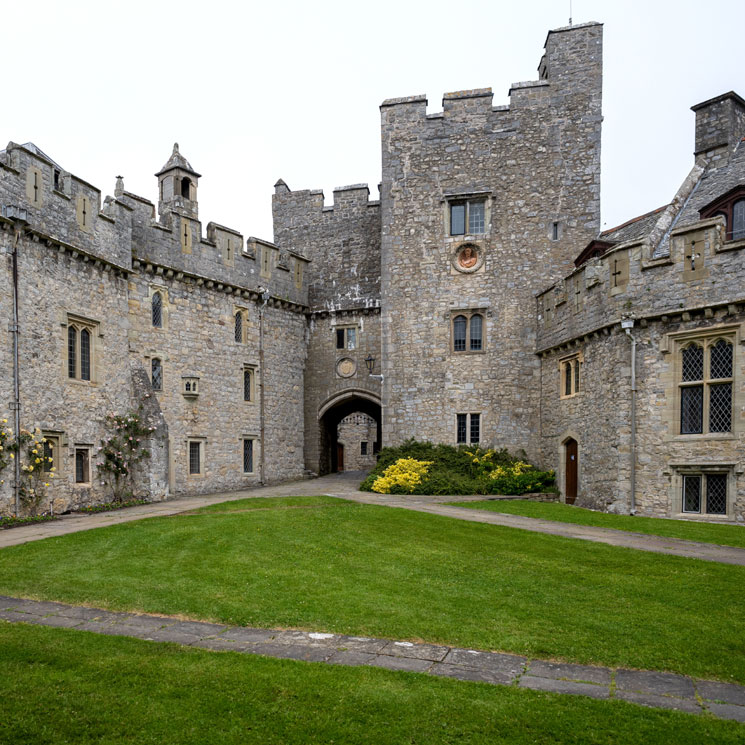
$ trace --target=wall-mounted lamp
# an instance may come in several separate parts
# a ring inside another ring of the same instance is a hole
[[[369,374],[374,370],[375,362],[375,358],[370,355],[368,355],[364,360]]]

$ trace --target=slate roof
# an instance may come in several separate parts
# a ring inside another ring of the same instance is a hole
[[[186,158],[180,154],[178,143],[174,143],[172,154],[166,163],[159,172],[154,175],[159,176],[172,169],[178,168],[189,172],[198,177],[202,176],[200,175],[192,167]]]

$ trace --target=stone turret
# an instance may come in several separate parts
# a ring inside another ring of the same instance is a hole
[[[186,158],[179,152],[179,144],[175,142],[171,156],[159,172],[155,174],[158,179],[159,189],[159,198],[158,209],[162,220],[168,212],[175,212],[186,217],[197,219],[198,215],[197,186],[201,175],[194,170]]]

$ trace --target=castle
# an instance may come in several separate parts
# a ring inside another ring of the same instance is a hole
[[[209,221],[204,231],[198,213],[199,175],[176,146],[157,176],[158,203],[128,192],[120,178],[111,197],[66,170],[32,144],[10,144],[0,154],[0,251],[6,256],[2,308],[8,331],[0,353],[2,395],[9,422],[44,433],[46,458],[57,470],[42,509],[66,510],[109,498],[97,475],[98,445],[106,435],[106,415],[140,410],[149,427],[147,463],[140,488],[154,498],[240,488],[371,464],[378,448],[414,438],[523,450],[538,466],[555,469],[564,500],[605,510],[742,522],[744,515],[745,360],[742,335],[745,318],[745,101],[733,92],[696,105],[695,158],[691,172],[669,204],[610,231],[600,232],[602,24],[590,23],[549,31],[536,80],[512,85],[509,106],[493,106],[490,88],[445,94],[442,113],[427,114],[425,96],[387,100],[381,105],[382,177],[380,201],[371,201],[366,184],[338,188],[330,207],[319,190],[293,191],[280,179],[273,195],[274,238],[270,243]],[[0,513],[14,512],[14,479],[6,474],[0,489]]]

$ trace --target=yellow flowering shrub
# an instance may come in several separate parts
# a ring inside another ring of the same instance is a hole
[[[422,461],[411,458],[401,458],[384,470],[383,475],[376,478],[372,486],[372,490],[379,493],[396,494],[411,494],[418,485],[422,483],[423,479],[427,474],[429,466],[432,465],[432,461]]]

